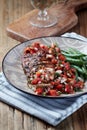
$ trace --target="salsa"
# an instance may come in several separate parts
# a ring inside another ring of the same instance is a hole
[[[76,92],[82,90],[84,86],[84,82],[82,78],[77,78],[76,75],[76,69],[73,67],[71,67],[71,64],[67,61],[65,56],[61,53],[61,49],[55,44],[52,43],[50,46],[48,46],[38,42],[35,42],[25,48],[23,53],[22,60],[22,66],[25,73],[27,77],[28,86],[35,92],[35,94],[39,95],[48,96],[58,96],[61,94],[71,94]]]

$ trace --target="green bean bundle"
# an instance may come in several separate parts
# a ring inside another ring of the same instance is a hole
[[[62,50],[62,54],[66,57],[66,59],[71,65],[73,67],[76,69],[76,73],[77,77],[81,77],[84,81],[87,80],[87,55],[85,54],[84,54],[76,49],[72,48],[67,49],[69,50]]]

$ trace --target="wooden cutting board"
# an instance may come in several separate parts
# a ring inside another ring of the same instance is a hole
[[[52,12],[55,16],[56,17],[58,18],[58,22],[55,26],[47,28],[40,28],[32,26],[29,21],[33,15],[37,13],[37,11],[39,10],[35,9],[32,11],[26,14],[19,19],[18,19],[14,22],[9,25],[8,26],[6,30],[7,30],[7,35],[12,38],[21,42],[23,42],[30,39],[40,37],[45,36],[60,35],[67,31],[73,27],[78,23],[78,18],[76,14],[77,11],[87,7],[87,0],[70,0],[65,4],[61,4],[53,6],[50,8],[49,9],[50,14]]]

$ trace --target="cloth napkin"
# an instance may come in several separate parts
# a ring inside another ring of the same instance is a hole
[[[15,88],[8,83],[5,78],[2,72],[0,74],[0,100],[18,109],[36,117],[54,126],[58,125],[59,123],[76,111],[86,103],[87,103],[87,94],[81,95],[76,97],[68,98],[56,98],[52,99],[50,98],[46,98],[38,97],[24,93],[21,91]],[[83,41],[87,42],[87,40],[86,38],[75,33],[65,33],[65,34],[61,36],[66,37],[71,37],[76,38],[82,40],[83,38]]]

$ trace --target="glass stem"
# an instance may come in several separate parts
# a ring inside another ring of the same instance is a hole
[[[49,17],[46,9],[42,10],[40,10],[38,14],[38,18],[37,16],[38,20],[45,21],[49,19]]]

